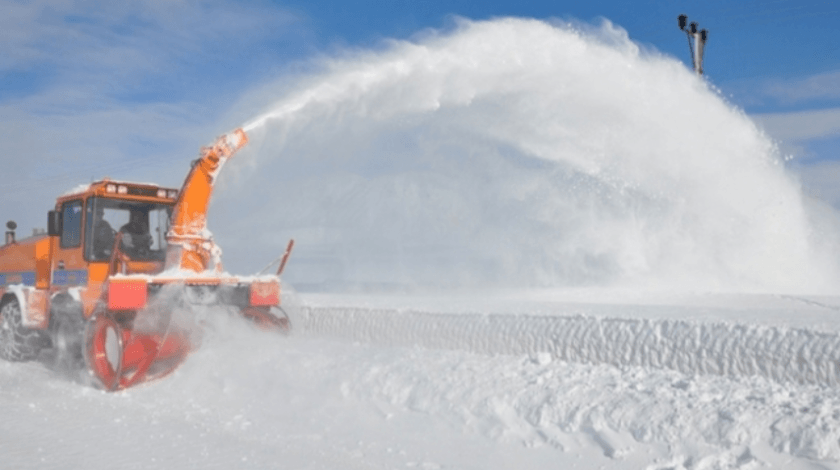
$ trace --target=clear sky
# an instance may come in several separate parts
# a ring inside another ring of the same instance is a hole
[[[17,220],[24,231],[42,225],[55,194],[106,175],[178,185],[199,146],[253,116],[237,115],[235,103],[249,92],[286,75],[306,72],[313,59],[355,49],[384,48],[390,39],[412,39],[430,29],[451,29],[459,16],[477,20],[509,15],[547,19],[554,18],[596,23],[604,18],[625,29],[633,41],[689,63],[687,37],[677,28],[677,16],[682,13],[709,31],[705,65],[706,77],[728,99],[762,124],[785,152],[795,156],[790,166],[801,174],[809,192],[840,206],[840,153],[840,43],[835,35],[840,18],[840,2],[819,0],[707,1],[593,0],[582,2],[510,0],[424,0],[344,0],[234,1],[162,0],[115,2],[103,0],[64,0],[34,1],[0,0],[0,84],[0,141],[3,147],[0,187],[0,218]]]

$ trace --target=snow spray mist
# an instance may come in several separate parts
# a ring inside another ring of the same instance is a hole
[[[393,42],[383,50],[357,52],[323,62],[323,71],[290,84],[268,111],[246,125],[257,162],[231,197],[233,205],[250,207],[233,222],[257,230],[247,249],[251,256],[270,257],[290,235],[300,242],[288,276],[293,282],[323,286],[524,287],[613,286],[662,290],[798,292],[836,292],[838,284],[835,244],[814,229],[798,184],[785,170],[774,145],[743,112],[726,103],[711,86],[675,59],[642,49],[608,21],[597,27],[518,19],[499,19],[482,22],[463,21],[451,33],[432,33],[412,42]]]

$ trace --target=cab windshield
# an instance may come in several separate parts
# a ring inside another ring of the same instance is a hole
[[[160,204],[95,197],[91,197],[88,201],[86,209],[86,217],[85,258],[89,261],[107,261],[111,258],[117,232],[123,233],[120,251],[135,261],[161,261],[165,260],[166,238],[172,206]]]

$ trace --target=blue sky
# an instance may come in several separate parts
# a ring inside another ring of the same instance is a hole
[[[0,140],[3,144],[0,217],[15,218],[24,230],[41,225],[55,194],[104,175],[179,185],[187,163],[200,147],[216,135],[250,118],[235,104],[250,92],[283,76],[307,72],[314,59],[356,49],[383,48],[391,38],[411,40],[427,30],[452,28],[459,16],[477,20],[507,15],[598,22],[602,17],[627,30],[630,38],[643,46],[678,58],[689,66],[689,53],[685,35],[677,28],[677,15],[684,13],[710,31],[705,63],[706,77],[730,101],[758,120],[779,143],[784,152],[797,156],[790,166],[802,174],[807,191],[840,206],[840,191],[833,189],[840,177],[840,48],[836,35],[840,5],[832,1],[805,0],[727,1],[518,1],[292,0],[288,1],[152,0],[141,2],[78,1],[68,0],[34,1],[1,0],[0,27]]]

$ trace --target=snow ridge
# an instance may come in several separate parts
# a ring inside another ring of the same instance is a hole
[[[354,307],[314,307],[302,306],[295,326],[302,333],[391,346],[417,346],[436,349],[461,350],[483,354],[540,355],[576,363],[650,367],[675,370],[687,374],[709,374],[727,376],[760,376],[779,382],[833,386],[840,382],[840,335],[803,329],[719,322],[705,323],[692,321],[594,317],[581,315],[561,316],[465,313],[457,314],[395,309],[370,309]]]

